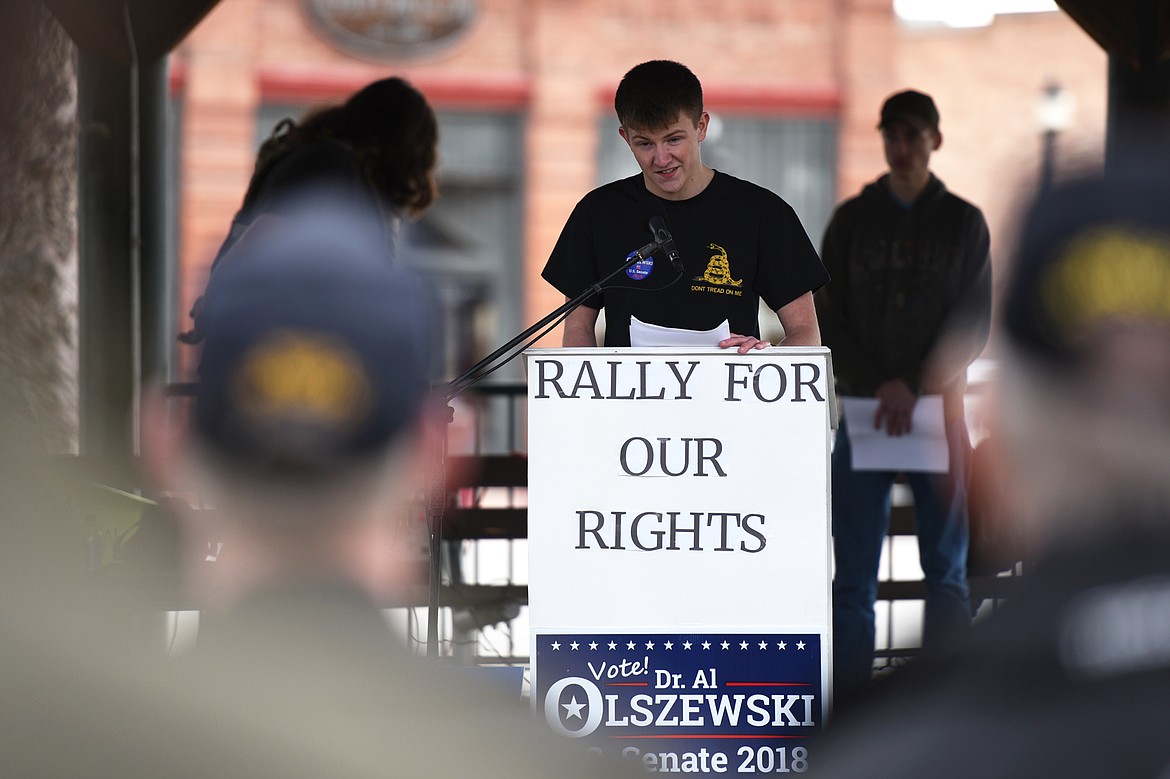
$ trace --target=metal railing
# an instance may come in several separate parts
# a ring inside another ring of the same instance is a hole
[[[453,401],[454,415],[450,439],[450,465],[460,476],[452,483],[450,499],[444,518],[443,583],[439,639],[442,654],[466,665],[527,665],[529,637],[527,575],[527,414],[526,385],[521,382],[486,382],[474,386]],[[889,528],[883,551],[878,587],[876,673],[904,664],[920,651],[924,582],[917,554],[912,499],[904,484],[895,486]],[[1009,594],[1024,565],[1020,562],[1002,571],[977,575],[970,580],[977,619],[995,610]],[[427,603],[420,592],[394,607],[411,642],[421,647],[426,620],[417,613]],[[178,385],[171,394],[181,397],[190,394],[190,386]]]
[[[918,558],[911,493],[905,485],[897,484],[892,497],[891,521],[883,549],[878,588],[876,673],[903,664],[920,652],[925,585]],[[466,581],[476,586],[504,588],[513,598],[526,590],[526,532],[517,525],[526,522],[526,489],[487,484],[463,495],[464,507],[509,511],[513,537],[506,539],[467,539],[460,541]],[[526,386],[518,381],[474,388],[463,412],[473,415],[475,434],[468,456],[477,457],[524,456],[526,433]],[[519,651],[527,642],[527,618],[525,606],[516,618],[482,630],[476,648],[476,662],[526,663],[528,658]],[[1010,594],[1016,578],[1023,573],[1023,563],[1016,563],[998,572],[981,572],[970,579],[973,605],[978,620],[995,611]]]

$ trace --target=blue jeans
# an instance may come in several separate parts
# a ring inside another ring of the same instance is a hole
[[[854,471],[851,466],[851,451],[845,420],[841,420],[831,463],[835,571],[833,585],[833,662],[835,697],[843,699],[863,688],[871,680],[875,643],[875,605],[881,553],[889,522],[891,488],[898,471]],[[924,646],[970,624],[971,609],[966,567],[968,548],[967,483],[970,459],[968,439],[961,419],[947,423],[951,472],[945,481],[942,474],[911,472],[903,474],[913,494],[919,552],[926,588],[923,633]]]

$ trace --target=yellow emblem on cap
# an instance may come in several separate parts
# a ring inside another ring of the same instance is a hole
[[[281,329],[272,333],[251,348],[245,356],[232,385],[239,410],[260,420],[293,419],[304,422],[348,428],[361,420],[371,404],[372,390],[360,357],[344,344],[327,336]]]
[[[1079,331],[1106,321],[1162,320],[1170,322],[1170,240],[1165,235],[1116,227],[1109,227],[1086,232],[1069,243],[1062,257],[1045,272],[1041,280],[1041,295],[1048,312],[1059,325],[1069,330]]]

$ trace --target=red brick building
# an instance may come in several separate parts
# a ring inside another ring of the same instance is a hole
[[[933,94],[941,110],[944,142],[933,167],[950,188],[983,207],[992,229],[995,255],[1005,254],[1015,205],[1034,186],[1041,163],[1041,129],[1034,113],[1043,85],[1058,81],[1077,103],[1073,124],[1060,136],[1058,152],[1062,167],[1075,157],[1095,158],[1104,144],[1106,54],[1062,12],[1000,16],[990,27],[958,30],[907,25],[896,18],[891,0],[651,0],[638,4],[615,0],[223,0],[172,55],[172,80],[178,113],[180,312],[187,312],[246,187],[258,141],[282,115],[297,115],[310,104],[338,100],[376,78],[401,74],[421,89],[441,114],[440,201],[430,213],[435,264],[454,283],[448,302],[479,341],[463,361],[487,351],[558,305],[561,298],[538,274],[572,206],[590,188],[634,169],[617,135],[611,95],[626,69],[646,59],[673,58],[690,66],[703,82],[708,106],[718,119],[703,153],[707,163],[775,189],[793,204],[816,244],[833,205],[882,171],[883,159],[875,125],[880,101],[892,91],[911,86]],[[449,42],[414,53],[346,52],[311,23],[310,6],[402,18],[441,14],[471,18]]]

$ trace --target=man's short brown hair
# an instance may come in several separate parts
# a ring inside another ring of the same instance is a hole
[[[673,124],[682,113],[697,125],[704,109],[701,83],[696,76],[685,66],[677,62],[666,60],[654,60],[642,63],[629,70],[622,79],[615,94],[614,107],[622,127],[646,130],[658,130]]]

